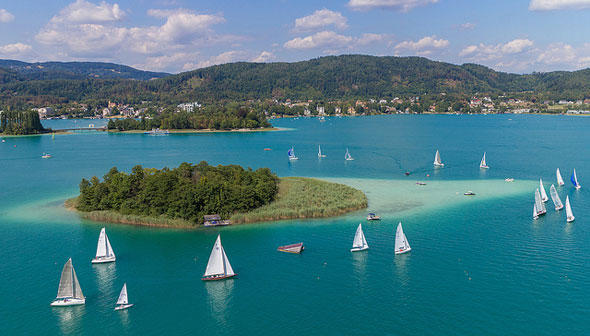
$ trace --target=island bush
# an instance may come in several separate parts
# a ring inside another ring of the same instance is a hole
[[[96,175],[89,180],[83,179],[80,184],[80,194],[75,203],[75,208],[80,211],[98,213],[98,220],[110,218],[114,221],[134,224],[145,223],[145,217],[152,218],[154,223],[161,223],[163,218],[166,226],[182,225],[187,222],[198,224],[203,222],[203,215],[218,214],[227,219],[236,213],[247,212],[270,203],[274,200],[278,192],[279,178],[266,167],[255,170],[245,169],[237,165],[211,166],[203,161],[196,165],[185,163],[174,169],[148,169],[136,165],[130,174],[121,172],[115,166],[105,175],[102,182]]]
[[[11,135],[19,135],[36,134],[48,132],[42,125],[38,113],[35,111],[10,110],[8,111],[0,111],[0,133]]]
[[[164,129],[209,129],[220,130],[243,129],[252,129],[271,126],[263,114],[243,109],[230,110],[223,108],[224,109],[211,111],[207,109],[198,113],[194,112],[173,112],[161,114],[149,119],[147,118],[135,119],[130,118],[126,119],[110,120],[107,126],[109,130],[129,131],[130,130],[149,130],[157,128]]]

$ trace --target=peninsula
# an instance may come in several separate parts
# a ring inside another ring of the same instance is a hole
[[[174,169],[165,168],[160,170],[135,166],[130,174],[118,171],[114,166],[104,177],[102,182],[96,175],[89,180],[83,179],[80,184],[80,196],[67,200],[65,204],[68,209],[76,210],[83,218],[96,221],[162,227],[195,228],[202,224],[205,215],[217,214],[235,224],[292,219],[331,217],[362,209],[367,207],[367,197],[362,191],[343,185],[310,178],[294,177],[279,178],[267,168],[252,170],[235,165],[219,166],[210,166],[204,161],[196,165],[185,163]]]

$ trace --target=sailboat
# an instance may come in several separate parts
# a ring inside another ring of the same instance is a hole
[[[552,184],[550,188],[550,194],[553,202],[555,206],[555,210],[558,211],[562,209],[563,207],[563,205],[558,194],[556,189],[554,185]]]
[[[133,306],[133,304],[129,304],[128,299],[128,297],[126,283],[124,283],[116,304],[116,306],[113,310],[121,310],[129,308]]]
[[[486,163],[486,153],[484,152],[483,156],[480,163],[480,168],[484,169],[488,169],[489,167]]]
[[[112,248],[104,227],[100,231],[97,247],[96,254],[95,258],[90,262],[94,263],[102,263],[113,262],[117,259]]]
[[[441,160],[439,151],[437,150],[436,150],[434,162],[433,161],[434,166],[441,167],[445,166],[444,165]]]
[[[324,154],[323,155],[321,151],[321,147],[322,146],[318,145],[318,158],[322,158],[327,156]]]
[[[207,266],[205,273],[201,279],[207,281],[212,280],[219,280],[223,279],[230,278],[236,275],[233,270],[221,243],[220,235],[218,235],[211,253]]]
[[[360,223],[357,228],[353,242],[353,245],[351,251],[352,252],[367,250],[369,247],[366,240],[362,229],[362,225]]]
[[[565,204],[566,210],[566,219],[568,223],[571,222],[572,222],[576,219],[575,218],[572,211],[569,199],[569,196],[566,196],[566,200]]]
[[[298,157],[295,156],[294,148],[292,147],[288,152],[288,156],[289,160],[298,160]]]
[[[355,159],[350,155],[348,148],[346,150],[345,156],[345,160],[350,161]]]
[[[400,221],[397,227],[395,241],[395,254],[400,254],[405,253],[411,251],[411,248],[403,231],[402,225]]]
[[[560,172],[560,170],[558,167],[556,171],[557,182],[559,186],[563,186],[565,184]]]
[[[581,187],[577,179],[577,177],[575,169],[574,169],[570,179],[572,183],[576,189],[580,189]]]
[[[546,213],[546,208],[544,203],[541,198],[540,192],[538,187],[535,191],[535,201],[536,215],[538,216],[542,215]]]
[[[62,271],[58,289],[57,297],[51,304],[51,306],[65,306],[80,305],[85,304],[85,298],[83,294],[79,283],[72,263],[71,257],[65,264]]]
[[[541,197],[541,199],[543,202],[547,202],[548,201],[548,197],[546,193],[545,189],[543,185],[542,179],[540,179],[540,184],[539,189]]]

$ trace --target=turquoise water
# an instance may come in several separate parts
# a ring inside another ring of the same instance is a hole
[[[162,137],[96,133],[14,138],[0,144],[0,243],[4,257],[0,267],[0,320],[3,334],[125,334],[308,335],[525,335],[585,334],[590,327],[590,271],[590,229],[585,215],[590,209],[590,174],[587,145],[590,141],[590,119],[584,117],[507,116],[382,116],[358,118],[329,118],[321,124],[317,119],[277,120],[272,123],[290,130],[263,133],[173,135]],[[216,164],[236,163],[254,168],[267,166],[281,176],[315,176],[348,184],[366,190],[370,208],[383,216],[381,223],[365,223],[366,211],[331,219],[286,221],[208,230],[170,230],[113,225],[105,226],[118,258],[114,265],[91,265],[101,224],[81,220],[61,207],[64,199],[75,195],[80,178],[104,174],[112,165],[128,171],[135,163],[150,167],[175,166],[184,161],[197,162],[203,160]],[[558,189],[563,200],[569,194],[577,221],[568,225],[563,212],[556,213],[548,204],[548,214],[536,221],[531,219],[533,192],[541,176],[549,187],[558,166],[567,181],[574,167],[584,188],[576,192],[569,184]],[[61,267],[71,256],[87,301],[86,306],[60,309],[48,307],[56,293]],[[216,235],[220,232],[228,256],[239,278],[222,282],[204,283],[200,280]],[[413,249],[408,255],[393,256],[393,231],[400,220]],[[356,227],[361,221],[371,250],[354,254],[349,252]],[[136,306],[125,312],[112,311],[123,282],[127,282],[130,299]],[[276,252],[277,245],[305,241],[306,249],[302,256]],[[432,169],[434,150],[440,149],[445,168]],[[286,152],[293,144],[300,161],[288,162]],[[490,170],[482,171],[477,167],[485,150]],[[68,127],[75,121],[49,121],[51,128]],[[356,161],[343,160],[347,146]],[[467,189],[478,193],[474,198],[461,195]],[[328,157],[317,159],[317,144]],[[46,151],[55,156],[45,161],[39,157]],[[427,186],[415,186],[415,180],[425,181]],[[503,180],[508,177],[516,178],[512,184]]]

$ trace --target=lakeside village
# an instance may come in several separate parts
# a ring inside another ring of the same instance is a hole
[[[539,113],[564,114],[583,114],[590,115],[590,99],[576,100],[549,100],[539,101],[498,96],[493,98],[489,96],[473,96],[468,99],[447,99],[443,92],[438,100],[430,96],[396,97],[392,99],[342,100],[327,101],[319,100],[296,101],[291,99],[281,100],[276,99],[260,100],[250,100],[240,103],[233,102],[228,104],[237,104],[245,106],[252,111],[263,112],[269,118],[316,116],[351,116],[385,114],[418,114],[425,113],[482,114],[494,114],[511,113],[516,114]],[[99,104],[73,103],[55,106],[49,106],[32,109],[38,112],[41,119],[58,119],[81,118],[93,119],[112,118],[137,118],[144,117],[148,118],[168,112],[196,112],[203,109],[203,104],[196,102],[183,103],[176,105],[162,106],[163,104],[144,101],[138,104],[123,104],[109,101],[103,105]]]

